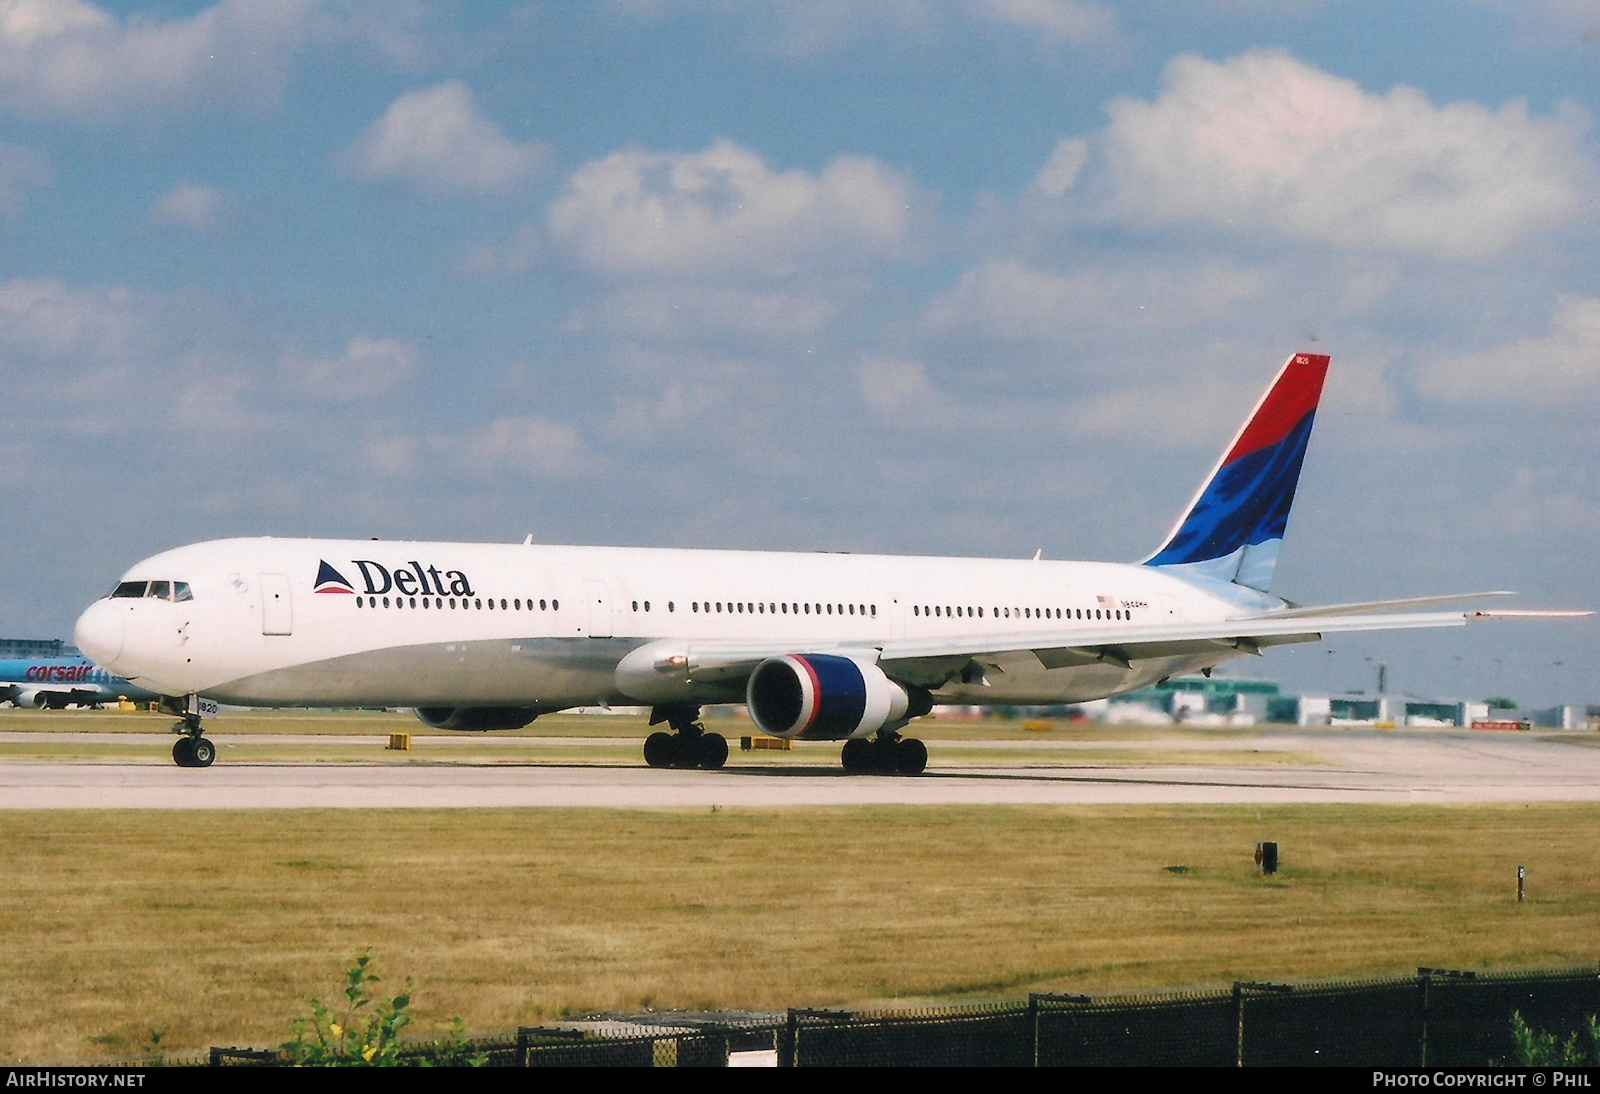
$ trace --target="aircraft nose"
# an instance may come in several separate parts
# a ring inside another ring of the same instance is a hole
[[[124,642],[124,612],[115,607],[108,599],[102,599],[90,605],[79,618],[74,629],[74,642],[90,659],[104,667],[112,667],[112,662],[121,654]]]

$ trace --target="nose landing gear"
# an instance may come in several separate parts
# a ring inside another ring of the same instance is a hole
[[[216,751],[214,743],[199,734],[198,725],[194,730],[192,736],[186,724],[181,722],[174,727],[174,731],[185,734],[175,742],[172,751],[173,760],[179,767],[209,767],[215,759]]]
[[[163,710],[180,716],[180,720],[173,725],[172,731],[180,735],[172,749],[173,762],[181,767],[210,767],[216,757],[216,746],[204,736],[201,721],[202,714],[215,714],[218,706],[214,701],[191,695],[186,697],[162,696],[161,705]]]
[[[657,732],[650,735],[644,744],[644,757],[648,765],[655,768],[666,767],[716,769],[725,766],[729,751],[726,739],[719,734],[708,732],[698,720],[700,707],[691,705],[679,706],[659,706],[653,709],[650,724],[668,723],[674,732]]]

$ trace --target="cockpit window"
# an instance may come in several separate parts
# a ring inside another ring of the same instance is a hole
[[[178,602],[191,601],[193,598],[188,582],[177,581],[173,584],[174,592],[173,599]]]
[[[149,590],[146,595],[150,598],[165,600],[171,600],[171,582],[163,579],[150,582]]]
[[[140,598],[145,596],[148,582],[144,581],[124,581],[118,585],[111,595],[114,598]]]

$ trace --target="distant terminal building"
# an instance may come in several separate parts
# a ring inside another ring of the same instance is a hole
[[[1520,710],[1491,710],[1486,702],[1426,699],[1394,694],[1295,695],[1282,693],[1277,683],[1257,680],[1184,677],[1111,698],[1082,705],[1084,715],[1111,722],[1180,723],[1195,725],[1247,725],[1261,722],[1292,725],[1371,726],[1471,726],[1476,722],[1522,722],[1531,727],[1580,729],[1596,720],[1591,707],[1569,706]]]
[[[1246,724],[1292,720],[1294,697],[1282,696],[1277,682],[1211,677],[1181,677],[1105,700],[1104,718],[1113,722],[1151,720],[1180,722],[1205,725]]]
[[[60,639],[40,639],[0,638],[0,659],[22,659],[71,657],[80,656],[80,652],[75,646]]]

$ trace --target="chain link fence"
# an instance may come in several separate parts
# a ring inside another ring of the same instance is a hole
[[[1017,1002],[911,1010],[793,1010],[768,1016],[666,1015],[521,1028],[512,1034],[464,1042],[464,1046],[498,1067],[893,1066],[1274,1066],[1475,1067],[1516,1064],[1510,1014],[1517,1011],[1530,1027],[1567,1038],[1600,1012],[1600,967],[1502,972],[1474,972],[1423,968],[1411,977],[1284,984],[1243,982],[1215,991],[1085,996],[1038,994]],[[214,1066],[271,1066],[282,1061],[273,1051],[214,1047],[204,1062]],[[402,1053],[402,1062],[421,1063],[435,1046],[416,1044]]]

